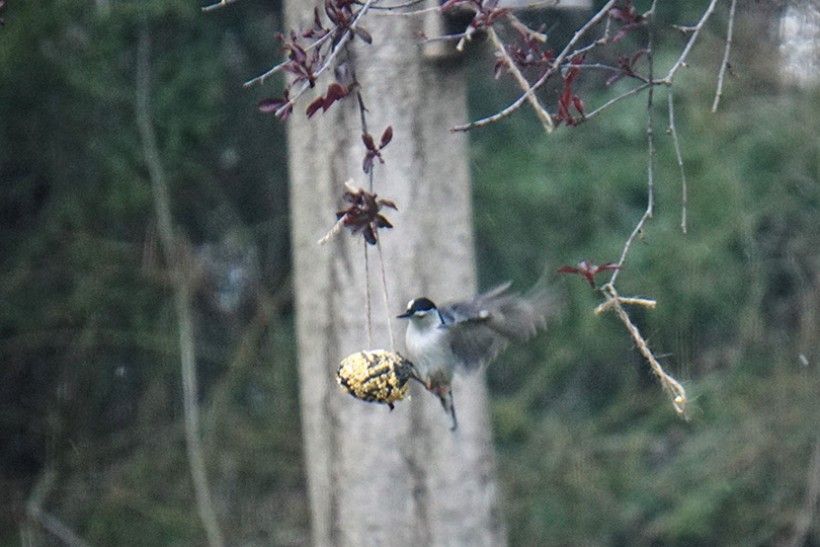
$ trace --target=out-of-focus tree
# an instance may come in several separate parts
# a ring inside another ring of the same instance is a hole
[[[322,247],[316,243],[334,222],[347,178],[362,178],[362,159],[368,151],[359,136],[363,133],[360,108],[355,99],[336,105],[319,119],[309,120],[300,112],[290,118],[289,132],[295,285],[302,408],[314,544],[321,545],[395,544],[400,545],[499,545],[505,536],[496,508],[494,462],[482,375],[477,374],[456,383],[460,429],[451,435],[449,419],[424,391],[392,412],[352,400],[338,389],[333,373],[344,355],[368,348],[366,290],[372,290],[372,344],[388,348],[403,332],[391,317],[401,310],[395,304],[421,294],[440,295],[445,298],[467,297],[476,289],[466,137],[442,132],[442,124],[459,122],[466,116],[466,81],[461,67],[428,63],[411,44],[421,21],[403,18],[384,18],[365,25],[374,45],[352,46],[345,66],[354,71],[365,101],[367,128],[378,136],[388,124],[394,128],[393,142],[383,153],[385,165],[376,162],[372,192],[396,200],[400,210],[389,215],[397,227],[389,233],[380,231],[378,252],[361,238],[338,237]],[[301,27],[312,20],[313,4],[300,1],[286,3],[289,27]],[[380,266],[389,281],[390,301],[383,302],[381,296]]]
[[[278,25],[269,5],[248,3],[245,9],[212,22],[189,2],[100,2],[97,9],[57,2],[7,6],[0,50],[0,180],[0,276],[0,350],[4,364],[0,373],[0,505],[0,543],[15,542],[21,528],[32,542],[49,533],[42,522],[57,522],[92,544],[132,544],[136,529],[143,544],[203,541],[187,473],[181,423],[179,360],[167,264],[159,256],[148,174],[134,116],[137,32],[146,24],[152,37],[152,101],[159,153],[167,172],[174,220],[198,273],[193,298],[205,451],[220,520],[228,537],[273,543],[299,541],[305,522],[298,430],[291,427],[296,411],[289,319],[289,249],[284,164],[283,131],[265,122],[253,108],[256,99],[237,85],[266,55]]]

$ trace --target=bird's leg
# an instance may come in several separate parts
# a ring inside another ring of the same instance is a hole
[[[452,390],[447,391],[449,395],[450,413],[452,418],[452,422],[451,431],[457,430],[458,426],[456,415]]]

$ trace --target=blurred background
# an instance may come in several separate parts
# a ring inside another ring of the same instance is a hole
[[[285,126],[255,109],[258,99],[280,93],[278,83],[248,91],[241,84],[279,59],[280,3],[246,0],[206,15],[189,0],[46,0],[6,4],[0,34],[0,545],[59,544],[52,526],[94,545],[196,545],[205,543],[186,458],[178,343],[170,274],[162,255],[144,149],[135,116],[137,42],[141,27],[151,35],[152,97],[158,145],[170,188],[173,218],[195,267],[195,318],[203,444],[216,509],[229,545],[302,545],[310,542],[301,442],[291,291]],[[783,31],[790,4],[740,1],[732,60],[719,111],[710,113],[725,38],[726,5],[721,4],[676,83],[677,120],[689,188],[689,233],[680,232],[681,185],[672,142],[666,134],[665,100],[657,101],[657,211],[619,278],[620,292],[657,298],[656,311],[634,311],[634,318],[671,373],[684,382],[693,404],[690,422],[680,420],[618,321],[591,313],[601,299],[578,277],[555,282],[569,303],[548,334],[506,352],[488,372],[503,510],[511,544],[669,544],[820,545],[817,498],[820,493],[820,150],[816,39],[795,65]],[[645,98],[624,101],[590,122],[546,136],[530,112],[471,134],[477,252],[483,287],[511,278],[521,288],[536,279],[544,259],[551,265],[614,261],[645,205]],[[476,116],[496,110],[518,95],[510,80],[493,81],[491,52],[476,48],[468,57],[472,109]],[[606,88],[606,75],[588,75],[577,86],[589,106],[628,89],[626,81]],[[666,66],[676,59],[685,38],[665,31],[658,45],[658,62]],[[701,2],[663,7],[671,19],[692,22],[704,9]],[[534,13],[568,35],[584,14]]]

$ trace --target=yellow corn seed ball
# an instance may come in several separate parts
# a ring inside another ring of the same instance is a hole
[[[410,378],[415,376],[412,363],[397,353],[384,350],[368,350],[352,354],[343,359],[337,371],[337,381],[344,391],[361,400],[386,404],[392,409],[393,403],[404,398],[409,390],[407,383]]]

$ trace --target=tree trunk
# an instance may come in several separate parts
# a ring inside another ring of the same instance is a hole
[[[780,49],[782,61],[779,65],[783,81],[788,84],[795,85],[802,88],[809,88],[817,86],[820,81],[820,48],[818,44],[820,40],[820,7],[811,2],[795,2],[786,8],[780,17]]]
[[[457,432],[449,432],[450,421],[435,397],[414,384],[411,401],[400,401],[391,413],[386,406],[361,402],[338,390],[334,373],[342,357],[363,349],[390,348],[387,313],[381,295],[377,248],[368,248],[374,348],[367,348],[364,241],[345,232],[321,247],[316,243],[334,223],[346,179],[353,177],[357,185],[367,186],[361,167],[364,152],[358,108],[353,97],[308,121],[304,113],[305,100],[289,120],[291,199],[301,404],[314,544],[321,545],[504,545],[506,536],[498,513],[494,463],[483,375],[455,378],[454,393],[460,421]],[[401,312],[409,299],[422,294],[439,301],[471,295],[476,289],[467,144],[465,136],[448,132],[449,127],[466,120],[466,82],[458,67],[425,64],[415,43],[422,24],[417,18],[372,16],[364,24],[373,37],[372,47],[357,41],[351,55],[367,106],[370,131],[377,136],[390,124],[396,134],[384,153],[386,164],[376,166],[375,190],[380,196],[395,199],[401,211],[388,213],[396,228],[380,232],[389,291],[389,317]],[[287,0],[287,28],[301,28],[310,22],[313,2]],[[392,320],[398,352],[404,350],[404,325]],[[316,86],[323,92],[328,82]]]

